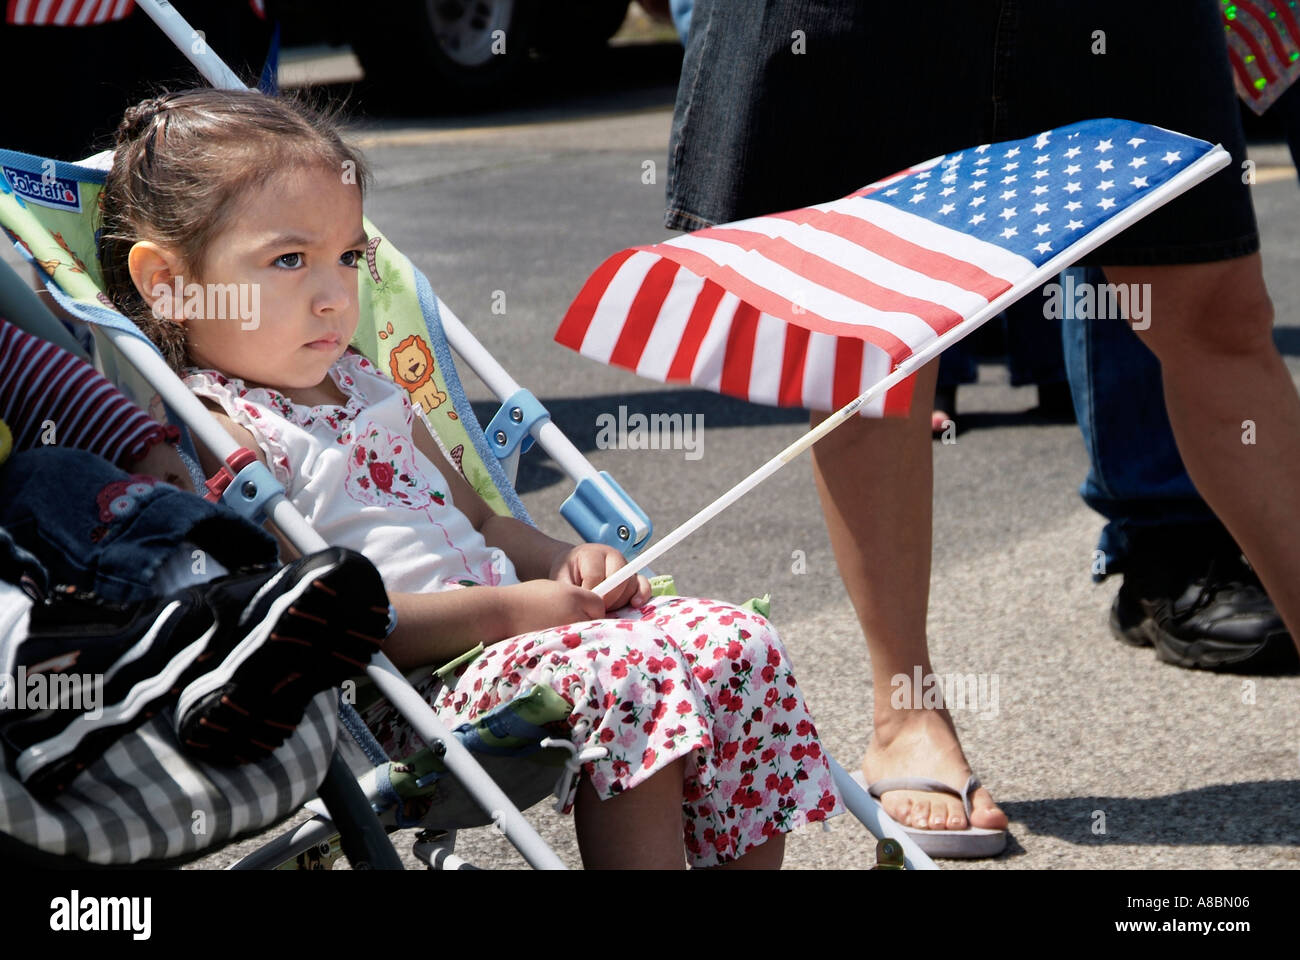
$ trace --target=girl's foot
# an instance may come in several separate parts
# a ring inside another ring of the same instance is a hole
[[[945,710],[891,710],[886,718],[877,718],[873,737],[862,763],[862,771],[868,783],[894,777],[921,776],[932,778],[961,789],[972,772],[961,749],[949,716]],[[968,823],[962,801],[948,794],[901,790],[885,792],[880,799],[885,811],[900,824],[917,829],[960,830],[970,826],[991,829],[1006,829],[1008,818],[994,803],[987,789],[981,786],[972,795],[972,822]]]
[[[956,406],[956,386],[944,387],[936,387],[931,423],[932,434],[938,436],[948,429],[950,423],[955,426]]]

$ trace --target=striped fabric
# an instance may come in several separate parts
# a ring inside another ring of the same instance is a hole
[[[160,424],[135,406],[89,364],[48,342],[38,339],[0,318],[0,416],[13,434],[14,450],[30,449],[46,442],[94,453],[119,466],[130,467],[152,446],[161,441],[176,442],[179,438],[179,428]]]
[[[1221,0],[1230,61],[1238,94],[1257,114],[1263,114],[1300,76],[1300,8],[1296,0]]]
[[[270,758],[259,763],[222,768],[201,764],[179,751],[166,713],[120,739],[74,781],[69,789],[48,803],[34,798],[0,762],[0,831],[46,854],[64,856],[101,865],[119,865],[183,857],[218,848],[239,836],[267,829],[295,812],[314,795],[326,772],[337,738],[337,693],[327,690],[313,701],[296,731]]]
[[[948,345],[1143,214],[1201,179],[1209,153],[1220,166],[1227,156],[1208,143],[1142,124],[1110,119],[1086,121],[1017,141],[983,145],[921,164],[829,203],[704,229],[657,244],[626,249],[610,258],[592,275],[567,312],[554,339],[586,356],[662,382],[683,382],[760,404],[839,410],[916,354]],[[910,404],[911,377],[861,407],[863,416],[902,415]]]
[[[12,25],[37,26],[81,26],[99,24],[126,19],[135,9],[134,0],[6,0],[6,23]],[[250,9],[260,18],[266,19],[265,0],[249,0]]]

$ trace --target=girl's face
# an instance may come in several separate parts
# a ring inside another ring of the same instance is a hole
[[[313,387],[325,380],[328,369],[346,350],[358,323],[358,269],[365,256],[366,237],[362,224],[361,189],[354,183],[344,183],[341,173],[322,167],[305,167],[285,172],[248,197],[205,253],[202,283],[205,292],[225,284],[225,310],[208,311],[208,305],[221,303],[206,296],[200,316],[196,304],[184,320],[190,356],[197,366],[214,369],[252,384],[284,389]]]

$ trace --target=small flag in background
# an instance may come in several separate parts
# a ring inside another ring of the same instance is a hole
[[[123,19],[134,10],[134,0],[7,0],[6,23],[13,25],[39,26],[54,25],[77,26],[104,23]]]
[[[1229,54],[1237,92],[1256,114],[1263,114],[1300,76],[1300,11],[1295,0],[1235,0],[1221,0]]]
[[[554,339],[584,355],[655,380],[682,382],[758,403],[837,410],[951,331],[947,346],[1134,221],[1230,162],[1223,148],[1164,129],[1122,120],[1088,120],[1018,141],[983,145],[930,160],[830,203],[721,225],[615,254],[593,274],[568,310]],[[902,415],[909,408],[910,377],[863,407],[864,415]]]

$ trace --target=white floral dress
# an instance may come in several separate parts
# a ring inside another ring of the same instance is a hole
[[[691,865],[704,866],[737,858],[772,835],[844,812],[813,724],[776,631],[764,617],[720,601],[666,596],[601,620],[565,625],[502,640],[462,667],[445,683],[434,675],[416,687],[451,728],[470,720],[536,683],[547,683],[573,707],[568,723],[576,748],[604,747],[608,754],[583,769],[601,798],[619,795],[680,758],[687,758],[683,803],[684,843]],[[305,407],[271,389],[247,387],[214,371],[191,371],[185,382],[198,395],[212,399],[255,436],[288,497],[327,541],[361,551],[376,565],[391,592],[416,592],[519,582],[512,563],[487,544],[453,502],[442,474],[413,444],[413,412],[405,391],[375,370],[368,360],[349,351],[329,371],[348,403]],[[391,707],[382,700],[362,715],[390,756],[407,756],[422,745]]]

